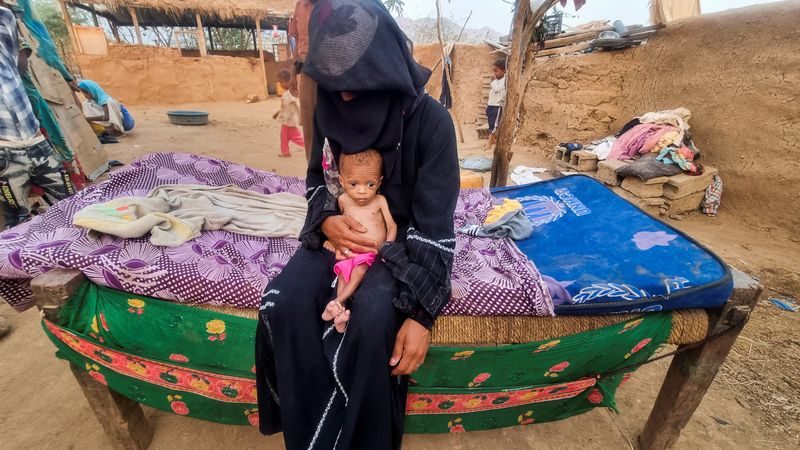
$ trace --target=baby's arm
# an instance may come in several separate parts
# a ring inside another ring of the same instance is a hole
[[[386,241],[392,242],[396,240],[397,232],[397,226],[391,214],[387,200],[384,196],[380,196],[381,211],[383,215],[386,224],[387,232],[387,236]]]

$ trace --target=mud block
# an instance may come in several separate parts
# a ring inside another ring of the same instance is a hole
[[[558,161],[562,161],[568,163],[570,162],[570,158],[569,155],[564,148],[560,147],[556,147],[554,151],[554,157],[553,155],[554,160]]]
[[[661,198],[641,198],[619,187],[612,187],[612,189],[616,194],[630,202],[640,209],[652,215],[659,215],[659,208],[665,208],[664,203],[658,204],[658,200],[664,200]]]
[[[484,188],[484,180],[482,176],[478,174],[474,173],[468,173],[462,172],[460,175],[460,185],[461,189],[476,188]]]
[[[635,177],[629,176],[622,181],[621,187],[635,195],[642,198],[659,197],[663,196],[663,188],[664,184],[649,184]]]
[[[596,171],[598,162],[597,155],[591,152],[583,150],[572,151],[570,155],[570,164],[575,167],[580,172]]]
[[[675,199],[684,197],[705,190],[711,184],[714,175],[718,173],[718,169],[708,166],[704,166],[704,174],[697,176],[682,174],[671,176],[664,187],[664,196],[669,199]]]
[[[666,183],[669,179],[668,177],[656,177],[658,178],[653,178],[644,182],[644,184],[649,185],[654,185],[658,184],[662,185]]]
[[[705,190],[676,199],[667,199],[665,205],[667,206],[669,214],[682,214],[690,212],[698,211],[705,195]]]
[[[627,164],[625,162],[617,160],[605,160],[599,162],[597,168],[597,174],[595,175],[596,179],[608,185],[615,186],[620,186],[622,181],[620,177],[617,176],[616,171],[619,168]]]

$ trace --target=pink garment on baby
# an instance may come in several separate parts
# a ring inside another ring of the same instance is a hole
[[[374,262],[376,257],[376,253],[360,253],[348,259],[337,262],[334,267],[334,273],[338,276],[342,276],[347,283],[349,283],[352,271],[356,266],[364,264],[371,266]]]

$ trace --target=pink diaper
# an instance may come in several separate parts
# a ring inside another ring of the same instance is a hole
[[[362,254],[355,254],[353,257],[337,262],[334,267],[334,273],[338,276],[342,276],[345,281],[349,283],[352,271],[356,266],[364,264],[368,266],[372,265],[376,257],[376,253],[364,253]]]

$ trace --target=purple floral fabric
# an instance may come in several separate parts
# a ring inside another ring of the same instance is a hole
[[[259,171],[237,164],[189,154],[167,153],[143,156],[125,169],[112,174],[109,180],[92,186],[53,206],[44,214],[31,221],[0,234],[0,296],[20,312],[32,306],[30,283],[32,278],[55,268],[72,268],[81,270],[94,283],[133,293],[186,303],[226,305],[244,308],[257,308],[265,286],[279,273],[299,245],[297,240],[285,238],[262,238],[221,231],[205,232],[199,237],[175,248],[157,247],[150,244],[148,238],[126,239],[97,234],[71,225],[73,215],[86,206],[124,196],[144,196],[154,187],[165,184],[233,185],[263,193],[289,192],[301,195],[306,191],[303,179]],[[443,314],[462,315],[552,314],[552,305],[541,278],[533,265],[510,240],[492,240],[458,234],[453,279],[453,297]],[[487,190],[462,190],[455,218],[456,228],[483,219],[491,206],[491,197]]]

